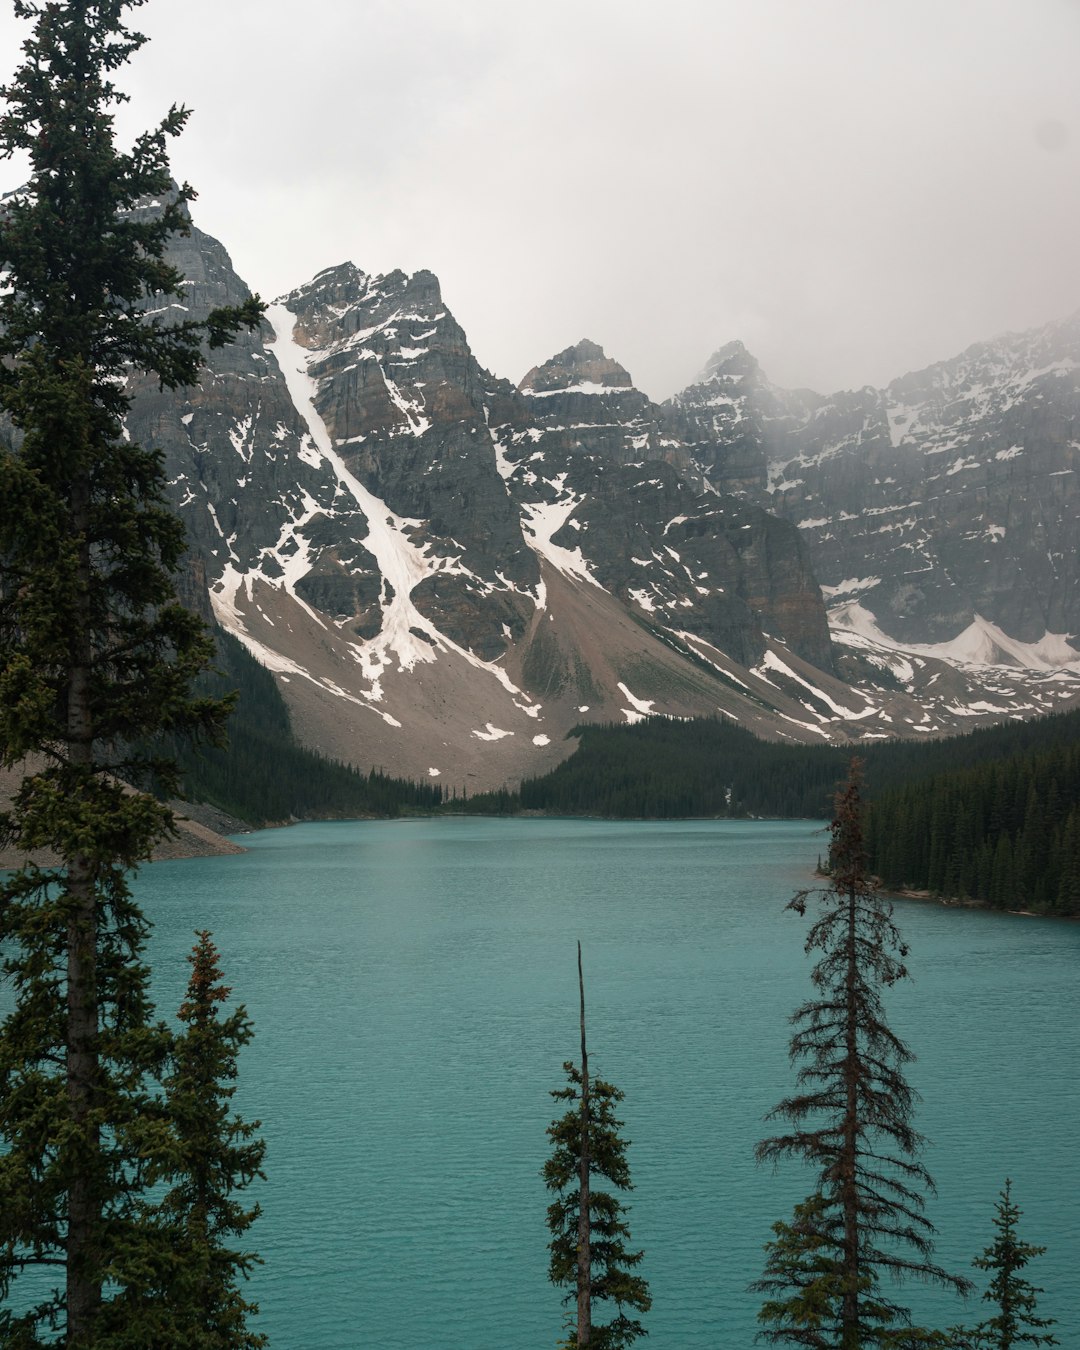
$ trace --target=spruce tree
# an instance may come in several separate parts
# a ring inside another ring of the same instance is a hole
[[[763,1140],[755,1150],[760,1161],[800,1157],[817,1171],[817,1188],[788,1225],[778,1225],[763,1279],[754,1287],[769,1296],[760,1313],[764,1340],[831,1350],[861,1350],[942,1343],[934,1333],[911,1329],[909,1313],[882,1287],[881,1277],[919,1277],[966,1293],[971,1283],[944,1270],[932,1261],[934,1228],[924,1213],[924,1193],[934,1186],[919,1156],[924,1141],[910,1122],[916,1098],[903,1073],[913,1054],[886,1024],[880,990],[907,976],[907,950],[892,919],[891,905],[875,891],[867,870],[862,834],[859,761],[838,796],[831,831],[829,888],[795,895],[788,907],[803,917],[812,894],[821,898],[821,910],[806,939],[806,951],[821,953],[811,975],[815,996],[794,1013],[790,1052],[802,1091],[780,1103],[769,1115],[792,1123],[790,1132]]]
[[[593,1177],[601,1177],[618,1190],[632,1190],[626,1152],[629,1142],[618,1134],[622,1124],[613,1113],[625,1094],[606,1081],[590,1078],[587,1054],[581,949],[578,943],[578,964],[580,1007],[581,1069],[570,1062],[563,1063],[569,1086],[551,1092],[556,1100],[570,1103],[570,1109],[547,1129],[555,1148],[542,1173],[547,1187],[559,1196],[548,1209],[548,1225],[551,1232],[549,1277],[554,1285],[567,1288],[566,1302],[576,1305],[569,1336],[563,1344],[568,1350],[588,1346],[593,1350],[620,1350],[647,1333],[641,1322],[624,1311],[647,1312],[652,1303],[647,1283],[636,1271],[644,1252],[628,1250],[629,1231],[624,1203],[608,1191],[594,1189]],[[593,1305],[598,1302],[615,1304],[615,1316],[605,1324],[593,1325]]]
[[[995,1239],[972,1264],[993,1274],[983,1298],[996,1308],[995,1315],[968,1331],[959,1332],[958,1344],[971,1350],[1007,1350],[1026,1345],[1057,1345],[1058,1339],[1044,1329],[1054,1325],[1054,1319],[1036,1315],[1036,1295],[1044,1291],[1032,1285],[1021,1273],[1030,1260],[1044,1252],[1046,1247],[1032,1245],[1019,1239],[1016,1229],[1022,1211],[1011,1199],[1011,1181],[1007,1179],[996,1206],[996,1214],[993,1222],[997,1232]]]
[[[753,1287],[768,1296],[759,1313],[759,1321],[770,1330],[762,1333],[766,1339],[820,1348],[837,1346],[837,1308],[843,1297],[844,1271],[842,1255],[824,1230],[828,1203],[819,1193],[796,1205],[791,1223],[778,1222],[773,1225],[774,1238],[766,1245],[767,1261],[764,1275]],[[878,1272],[869,1266],[860,1274],[859,1291],[863,1321],[879,1323],[877,1338],[866,1343],[902,1350],[927,1350],[931,1347],[955,1347],[954,1335],[906,1325],[892,1304],[881,1297]],[[780,1326],[785,1329],[782,1336],[775,1334]]]
[[[259,1258],[235,1246],[259,1214],[258,1205],[247,1207],[236,1195],[259,1176],[266,1145],[255,1135],[259,1122],[246,1122],[231,1112],[239,1050],[252,1039],[252,1026],[242,1005],[223,1016],[219,1009],[232,991],[222,983],[219,956],[208,931],[201,931],[189,960],[192,967],[186,997],[178,1013],[184,1029],[174,1042],[169,1070],[164,1081],[166,1107],[174,1151],[164,1170],[171,1184],[156,1214],[174,1255],[175,1271],[165,1292],[167,1305],[177,1311],[171,1337],[174,1350],[254,1350],[267,1344],[265,1336],[247,1330],[246,1318],[259,1310],[240,1295],[237,1278],[246,1278]]]
[[[164,1063],[169,1036],[153,1022],[142,952],[147,925],[130,895],[127,876],[171,827],[171,813],[152,798],[120,786],[153,770],[167,789],[173,782],[167,763],[151,764],[126,748],[161,733],[212,732],[225,712],[219,701],[189,697],[191,682],[211,656],[203,624],[174,601],[172,577],[185,549],[182,526],[165,506],[162,456],[125,439],[128,372],[149,372],[168,388],[195,383],[204,349],[259,321],[259,302],[174,325],[146,310],[150,296],[181,297],[181,277],[164,259],[169,236],[186,231],[192,190],[171,183],[166,142],[181,130],[188,113],[177,107],[124,153],[114,144],[113,109],[123,98],[111,78],[144,41],[123,20],[143,0],[69,0],[45,5],[14,0],[16,15],[34,22],[21,65],[2,95],[0,155],[29,157],[30,180],[0,208],[0,406],[15,429],[0,454],[0,763],[27,770],[2,834],[19,852],[52,854],[57,866],[25,868],[0,884],[0,940],[16,1004],[0,1035],[0,1345],[62,1344],[70,1350],[101,1350],[103,1308],[133,1280],[144,1259],[141,1192],[163,1131],[152,1079]],[[20,1274],[34,1267],[57,1268],[56,1288],[30,1309],[12,1310]],[[128,1344],[138,1344],[139,1327],[127,1328]]]

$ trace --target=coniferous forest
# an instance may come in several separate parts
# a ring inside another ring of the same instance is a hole
[[[939,895],[977,900],[994,907],[1068,915],[1080,913],[1080,741],[1063,739],[1059,743],[1014,754],[997,761],[925,777],[878,795],[869,813],[868,846],[872,866],[885,885],[923,889]]]
[[[470,798],[468,810],[534,810],[557,814],[587,814],[618,818],[737,817],[822,818],[828,815],[838,783],[844,779],[853,750],[850,746],[807,746],[765,741],[725,719],[674,720],[654,717],[633,725],[589,724],[574,728],[580,744],[570,757],[545,776],[524,780],[518,792],[489,793]],[[1080,711],[981,728],[966,735],[925,742],[901,741],[860,745],[856,752],[866,765],[867,795],[873,797],[912,782],[954,770],[963,770],[1065,745],[1080,745]]]
[[[983,728],[964,736],[924,743],[898,742],[860,747],[867,780],[869,864],[885,885],[977,900],[993,906],[1059,914],[1080,914],[1080,713],[1070,712],[1032,721]],[[652,719],[632,726],[585,726],[576,752],[545,777],[523,781],[519,792],[478,795],[456,808],[480,813],[525,811],[620,818],[743,817],[824,817],[851,755],[844,747],[803,747],[764,742],[724,720],[684,722]]]

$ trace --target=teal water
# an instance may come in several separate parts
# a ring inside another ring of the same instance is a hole
[[[156,926],[153,953],[161,1011],[176,1006],[194,928],[212,928],[230,981],[254,1018],[257,1036],[242,1060],[241,1110],[262,1118],[268,1153],[253,1243],[266,1259],[252,1286],[275,1350],[548,1350],[560,1334],[560,1295],[546,1281],[545,1191],[539,1178],[563,1060],[577,1056],[575,939],[584,943],[591,1067],[621,1087],[633,1178],[631,1225],[651,1285],[650,1350],[750,1350],[758,1300],[744,1288],[759,1272],[770,1225],[810,1188],[798,1167],[777,1175],[751,1161],[765,1112],[793,1087],[786,1018],[809,992],[803,921],[783,909],[794,887],[807,884],[824,839],[806,822],[636,822],[451,820],[314,824],[244,837],[245,856],[155,864],[138,878],[138,894]],[[1080,1186],[1080,925],[905,903],[897,905],[914,979],[888,995],[889,1019],[919,1057],[909,1076],[925,1098],[917,1122],[932,1141],[924,1157],[940,1193],[930,1203],[942,1264],[961,1272],[991,1238],[992,1204],[1007,1174],[1024,1213],[1022,1236],[1050,1248],[1031,1270],[1064,1347],[1080,1345]],[[917,1284],[905,1291],[917,1317],[942,1326],[965,1318],[963,1304]]]

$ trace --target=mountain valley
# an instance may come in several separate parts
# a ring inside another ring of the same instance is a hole
[[[480,366],[430,272],[374,277],[343,263],[270,305],[263,329],[212,355],[200,387],[175,395],[141,383],[128,422],[129,435],[165,451],[171,495],[192,539],[184,597],[236,636],[277,677],[300,741],[336,759],[474,792],[542,773],[572,751],[568,733],[580,722],[723,715],[763,736],[813,744],[931,736],[1080,705],[1080,654],[1067,639],[1080,630],[1077,530],[1080,507],[1080,319],[987,344],[888,387],[825,397],[773,388],[740,343],[721,349],[684,393],[660,406],[634,387],[630,374],[593,342],[582,341],[532,368],[517,387]],[[196,228],[174,248],[193,316],[247,294],[221,245]]]

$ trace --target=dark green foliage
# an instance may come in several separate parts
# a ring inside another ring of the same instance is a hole
[[[762,1310],[763,1338],[772,1343],[845,1350],[934,1343],[931,1333],[911,1333],[908,1311],[880,1288],[883,1274],[898,1279],[914,1276],[965,1292],[970,1282],[950,1275],[932,1261],[934,1228],[924,1213],[924,1194],[934,1186],[919,1156],[924,1141],[910,1123],[916,1097],[903,1072],[914,1056],[886,1023],[880,991],[907,976],[905,946],[891,916],[891,905],[875,892],[868,873],[862,834],[859,763],[853,760],[847,785],[837,797],[829,858],[830,887],[822,891],[798,893],[788,907],[801,916],[814,895],[822,906],[806,938],[806,951],[821,953],[811,975],[815,995],[794,1013],[790,1053],[798,1069],[799,1093],[782,1101],[769,1115],[790,1122],[790,1132],[761,1141],[756,1150],[759,1160],[803,1159],[817,1172],[816,1192],[796,1210],[793,1223],[776,1227],[764,1278],[756,1287],[769,1296]]]
[[[0,406],[15,430],[0,450],[0,762],[9,767],[36,757],[0,833],[18,850],[50,850],[60,861],[54,869],[27,868],[0,883],[0,937],[16,1006],[0,1033],[0,1346],[64,1345],[69,1350],[108,1350],[155,1344],[155,1312],[111,1327],[109,1309],[158,1251],[145,1211],[144,1192],[165,1137],[161,1107],[151,1088],[169,1046],[166,1032],[153,1023],[142,955],[146,925],[130,897],[127,876],[172,824],[169,812],[149,796],[120,789],[115,774],[140,783],[152,772],[168,786],[173,775],[167,763],[150,764],[127,747],[160,734],[213,734],[224,712],[219,702],[189,694],[212,649],[201,622],[173,601],[173,574],[185,550],[182,527],[165,506],[161,456],[124,438],[125,378],[131,370],[154,374],[166,388],[195,382],[204,344],[219,345],[261,315],[257,299],[199,323],[168,324],[144,311],[151,296],[181,296],[181,276],[163,260],[169,235],[186,230],[190,188],[172,186],[165,147],[187,118],[179,108],[122,154],[113,143],[113,109],[122,99],[110,79],[144,40],[124,26],[124,13],[142,0],[78,0],[42,5],[15,0],[15,15],[34,21],[23,63],[4,92],[0,155],[26,154],[31,179],[0,213],[0,264],[8,271],[0,302]],[[22,1273],[36,1266],[57,1267],[57,1290],[38,1307],[16,1317],[8,1298]],[[134,209],[150,197],[164,203],[156,215]]]
[[[590,1272],[591,1300],[615,1305],[615,1316],[605,1325],[593,1325],[588,1343],[594,1350],[619,1350],[646,1333],[641,1323],[623,1310],[646,1313],[651,1305],[647,1282],[635,1272],[644,1254],[626,1247],[630,1237],[625,1206],[612,1193],[589,1186]],[[570,1103],[570,1109],[547,1129],[555,1148],[543,1169],[545,1184],[559,1195],[548,1209],[548,1225],[551,1232],[549,1277],[555,1285],[568,1288],[567,1302],[573,1302],[577,1292],[579,1208],[580,1193],[579,1174],[583,1143],[582,1116],[580,1105],[582,1074],[569,1062],[564,1064],[569,1086],[551,1092],[556,1100]],[[615,1108],[625,1095],[610,1084],[595,1078],[589,1083],[588,1168],[590,1178],[599,1177],[621,1192],[633,1189],[625,1153],[629,1143],[618,1134],[622,1122],[615,1118]],[[566,1344],[573,1346],[580,1344],[575,1334]]]
[[[543,777],[523,781],[519,794],[500,793],[474,796],[463,809],[481,812],[539,811],[555,814],[585,814],[621,818],[646,817],[827,817],[836,783],[843,779],[850,750],[841,747],[792,745],[763,741],[725,719],[701,719],[685,722],[652,717],[635,725],[587,725],[574,729],[581,743],[569,758]],[[1002,759],[1068,745],[1080,747],[1080,711],[1021,723],[1009,723],[938,741],[880,743],[861,749],[874,785],[875,797],[933,774],[991,764]],[[1060,784],[1062,810],[1069,806],[1064,785]]]
[[[824,1230],[827,1206],[822,1195],[814,1195],[795,1207],[791,1223],[778,1222],[773,1225],[774,1238],[766,1245],[767,1261],[764,1275],[753,1287],[767,1296],[757,1317],[766,1330],[759,1334],[766,1340],[831,1350],[836,1346],[845,1286],[843,1261]],[[955,1347],[953,1335],[905,1325],[902,1314],[889,1299],[880,1298],[878,1272],[871,1267],[860,1273],[857,1286],[862,1319],[876,1328],[869,1344],[900,1350],[917,1350],[921,1347]]]
[[[216,671],[200,676],[195,689],[216,698],[236,692],[236,705],[227,725],[228,745],[192,746],[189,741],[168,737],[158,743],[155,751],[175,758],[180,768],[183,796],[189,801],[206,802],[255,826],[295,819],[397,815],[401,810],[434,810],[443,802],[443,790],[438,784],[409,782],[373,769],[366,773],[327,759],[299,745],[293,736],[285,703],[271,673],[258,663],[234,636],[217,629]]]
[[[1057,914],[1080,914],[1080,739],[1074,714],[1046,720],[1044,727],[1054,738],[988,763],[939,772],[875,798],[868,815],[868,848],[871,866],[887,885],[925,889],[941,895],[974,899],[998,908],[1022,908]]]
[[[140,1281],[140,1268],[156,1246],[140,1215],[139,1200],[147,1180],[145,1169],[161,1153],[162,1106],[152,1091],[152,1078],[161,1071],[170,1042],[165,1029],[153,1022],[147,990],[149,973],[141,958],[147,926],[130,897],[121,865],[95,852],[96,994],[102,1023],[95,1044],[91,1130],[72,1120],[65,1079],[67,955],[64,922],[73,905],[60,876],[31,868],[4,880],[0,889],[0,935],[5,951],[3,978],[15,989],[16,1005],[0,1032],[0,1230],[0,1347],[30,1347],[52,1342],[37,1335],[55,1319],[64,1324],[64,1268],[72,1178],[78,1172],[88,1187],[93,1210],[87,1224],[93,1274],[124,1284]],[[57,1267],[57,1291],[34,1308],[15,1314],[10,1303],[24,1271],[41,1265]],[[85,807],[89,842],[102,830],[105,783]],[[117,791],[113,809],[119,833],[130,830],[130,804]]]
[[[120,1331],[145,1304],[158,1302],[155,1350],[257,1350],[268,1343],[265,1337],[246,1328],[247,1317],[258,1309],[243,1298],[237,1287],[238,1278],[246,1277],[259,1258],[235,1245],[258,1216],[258,1206],[246,1207],[236,1195],[260,1175],[265,1146],[255,1135],[258,1122],[246,1123],[231,1112],[239,1051],[252,1037],[252,1027],[242,1006],[223,1016],[219,1009],[232,992],[221,983],[218,954],[208,932],[202,931],[189,959],[192,966],[186,997],[178,1013],[183,1028],[174,1040],[164,1087],[169,1134],[167,1155],[159,1160],[154,1179],[167,1182],[168,1191],[150,1213],[166,1256],[158,1271],[159,1284],[135,1290],[129,1286],[110,1308],[110,1321]]]
[[[1046,1248],[1023,1242],[1016,1234],[1017,1225],[1022,1212],[1011,1198],[1011,1182],[1007,1180],[997,1203],[994,1224],[998,1236],[973,1263],[978,1268],[993,1273],[990,1283],[982,1298],[996,1309],[994,1316],[980,1323],[970,1331],[958,1331],[958,1344],[969,1350],[1007,1350],[1024,1345],[1057,1345],[1057,1338],[1044,1330],[1055,1322],[1036,1314],[1036,1295],[1044,1291],[1030,1283],[1021,1273],[1030,1260],[1044,1252]]]

